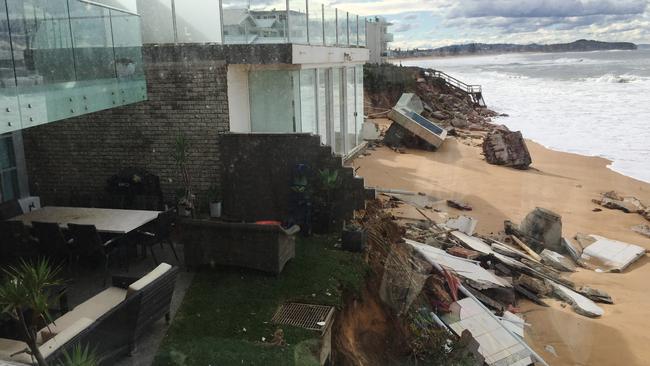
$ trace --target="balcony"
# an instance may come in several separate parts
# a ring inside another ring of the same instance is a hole
[[[366,47],[366,18],[349,12],[312,1],[302,0],[271,1],[267,0],[224,0],[220,1],[188,0],[138,0],[138,11],[142,15],[144,43],[160,44],[171,43],[259,44],[293,44],[344,47]]]
[[[222,0],[222,22],[223,44],[288,43],[327,46],[352,47],[365,47],[365,18],[345,11],[315,2],[303,0],[289,0],[285,2],[271,3],[258,0],[249,1],[235,0]]]
[[[80,0],[7,0],[0,14],[0,134],[34,126],[41,124],[146,100],[146,83],[144,75],[139,15]]]

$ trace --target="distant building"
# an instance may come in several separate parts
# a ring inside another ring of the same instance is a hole
[[[393,41],[393,34],[388,32],[388,27],[393,24],[385,20],[385,18],[378,16],[373,18],[369,18],[366,26],[367,40],[367,47],[370,52],[370,56],[369,63],[379,64],[384,62],[389,55],[388,52],[388,43]]]

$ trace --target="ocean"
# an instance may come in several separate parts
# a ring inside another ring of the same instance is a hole
[[[402,61],[403,66],[417,66],[437,69],[447,73],[469,84],[479,84],[483,86],[483,94],[489,108],[509,116],[495,119],[495,123],[504,124],[512,130],[521,130],[524,136],[554,150],[607,158],[612,161],[610,168],[620,173],[650,183],[650,49],[641,49],[636,51],[603,51],[580,53],[518,54],[407,60]]]

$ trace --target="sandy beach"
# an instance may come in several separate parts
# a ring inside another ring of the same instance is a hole
[[[609,160],[553,151],[531,141],[527,142],[533,161],[532,169],[525,171],[490,165],[483,160],[480,147],[449,138],[438,152],[407,150],[404,155],[385,147],[369,151],[370,155],[358,158],[352,162],[368,186],[422,192],[441,199],[457,199],[468,203],[475,209],[467,214],[479,220],[478,231],[485,235],[503,230],[503,221],[507,219],[519,223],[525,215],[537,206],[553,210],[562,216],[564,237],[572,237],[577,233],[596,234],[650,248],[650,240],[632,231],[632,226],[647,222],[640,215],[605,209],[601,212],[592,212],[597,206],[590,201],[606,191],[615,190],[621,194],[634,196],[650,204],[650,185],[614,172],[607,168]],[[597,320],[575,314],[569,307],[564,308],[560,302],[549,299],[550,308],[544,308],[523,301],[521,308],[526,321],[532,325],[526,329],[526,341],[552,365],[648,365],[650,357],[650,306],[650,264],[646,255],[623,273],[598,273],[582,269],[569,277],[579,285],[588,284],[608,292],[614,300],[615,305],[601,305],[606,314]],[[396,215],[421,218],[415,210],[403,206]],[[442,203],[438,207],[452,216],[461,214]],[[442,218],[431,209],[427,213],[433,219]]]

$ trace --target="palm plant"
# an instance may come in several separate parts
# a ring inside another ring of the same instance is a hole
[[[78,343],[73,349],[71,353],[64,352],[64,358],[62,362],[60,362],[58,366],[95,366],[99,365],[99,360],[96,356],[94,351],[87,346],[82,348]]]
[[[39,324],[43,323],[48,324],[53,322],[48,310],[52,301],[57,301],[47,292],[48,288],[63,284],[57,277],[61,271],[61,266],[53,267],[45,258],[35,263],[30,263],[22,261],[16,266],[11,266],[3,270],[5,278],[0,283],[0,308],[2,312],[8,314],[18,322],[23,334],[23,339],[28,345],[28,351],[37,361],[40,366],[47,366],[47,362],[43,357],[37,345],[37,333]]]

